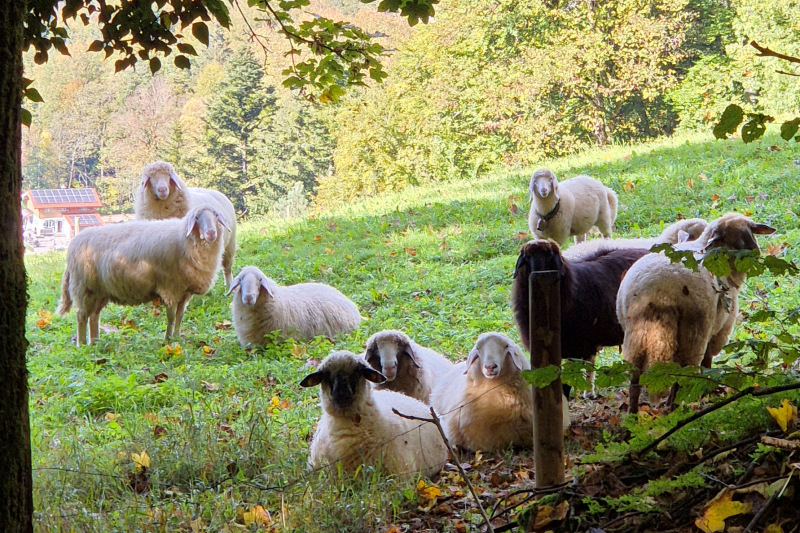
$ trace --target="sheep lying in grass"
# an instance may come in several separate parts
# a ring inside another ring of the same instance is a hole
[[[79,233],[69,244],[66,267],[62,281],[62,294],[58,314],[63,315],[75,304],[78,324],[77,345],[86,343],[86,328],[88,320],[90,344],[95,342],[99,334],[99,313],[108,302],[130,305],[137,305],[160,298],[167,309],[166,340],[178,334],[186,305],[194,294],[204,294],[210,289],[220,267],[222,252],[222,232],[227,229],[224,215],[209,206],[191,210],[184,218],[158,221],[136,221],[87,229]]]
[[[623,358],[634,365],[635,369],[631,385],[629,404],[630,412],[637,412],[640,389],[638,377],[654,363],[674,361],[682,366],[699,365],[709,369],[713,358],[727,342],[738,313],[738,294],[747,274],[736,271],[731,261],[731,275],[717,278],[701,266],[696,273],[678,263],[673,263],[663,254],[648,254],[632,266],[621,283],[616,306],[619,321],[624,331]],[[763,224],[758,224],[737,213],[729,213],[710,223],[702,235],[695,241],[678,244],[675,248],[703,253],[714,248],[724,248],[732,250],[759,250],[754,234],[772,234],[775,229]],[[670,407],[676,390],[674,386],[667,405]]]
[[[658,236],[650,238],[608,239],[586,241],[569,247],[562,251],[563,257],[569,260],[579,259],[595,253],[600,250],[620,249],[624,248],[649,250],[654,245],[665,243],[676,244],[680,242],[695,240],[701,235],[707,226],[707,221],[698,218],[680,220],[666,227]]]
[[[521,348],[504,334],[489,331],[478,338],[466,361],[457,365],[447,374],[440,379],[431,396],[431,405],[441,419],[444,430],[451,444],[474,450],[497,451],[512,446],[532,448],[533,444],[533,388],[521,377],[521,371],[530,369],[530,362],[523,354]],[[569,427],[569,414],[567,400],[562,397],[564,413],[564,427]]]
[[[232,281],[228,293],[235,292],[231,306],[235,331],[241,344],[264,344],[266,334],[279,330],[283,336],[300,340],[308,340],[320,334],[333,339],[337,334],[354,330],[359,327],[362,318],[355,304],[334,287],[319,283],[303,283],[290,286],[280,286],[254,266],[245,266]]]
[[[616,193],[591,177],[583,175],[572,178],[559,183],[554,174],[546,169],[540,169],[533,174],[529,187],[532,203],[529,214],[529,228],[534,237],[552,239],[562,246],[571,235],[576,237],[577,242],[582,242],[591,227],[596,226],[604,237],[610,238],[613,224],[617,214],[617,198]]]
[[[190,209],[207,205],[213,207],[223,214],[230,231],[225,235],[222,265],[226,287],[231,285],[232,271],[236,250],[236,215],[233,205],[225,195],[215,190],[190,187],[179,177],[171,164],[161,161],[156,161],[145,166],[142,172],[141,181],[134,195],[134,212],[137,220],[160,220],[172,218],[182,218]]]
[[[367,364],[363,359],[347,351],[333,352],[323,360],[316,371],[303,379],[300,384],[304,387],[321,386],[321,401],[323,413],[311,442],[309,462],[313,468],[340,462],[344,471],[353,473],[362,465],[384,469],[386,473],[404,477],[411,477],[420,474],[430,477],[439,472],[447,461],[447,450],[437,428],[431,423],[405,419],[392,412],[392,408],[405,415],[430,418],[429,408],[417,400],[392,391],[374,390],[367,382],[382,383],[386,378]]]
[[[368,339],[364,356],[367,363],[384,375],[386,379],[385,383],[375,386],[379,389],[387,389],[402,393],[428,404],[432,389],[438,380],[453,368],[453,363],[434,350],[419,345],[402,332],[394,330],[385,330],[374,334]]]
[[[521,249],[514,273],[512,292],[512,307],[523,345],[530,351],[530,340],[529,277],[532,272],[557,271],[560,279],[561,321],[561,343],[562,357],[586,360],[593,363],[598,350],[604,346],[617,346],[622,344],[624,335],[616,314],[617,293],[624,273],[638,260],[649,252],[645,249],[634,249],[600,250],[575,260],[568,260],[563,257],[557,244],[547,239],[527,242]],[[589,376],[594,394],[593,372]],[[564,385],[565,394],[569,394],[569,387]]]

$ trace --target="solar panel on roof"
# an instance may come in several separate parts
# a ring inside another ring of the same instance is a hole
[[[47,189],[43,190],[31,190],[34,201],[41,204],[68,203],[88,203],[97,201],[94,192],[90,189]]]
[[[82,227],[97,226],[101,225],[101,221],[99,216],[95,214],[89,215],[79,215],[73,219],[77,218],[78,224]]]

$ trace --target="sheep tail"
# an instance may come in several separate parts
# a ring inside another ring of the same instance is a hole
[[[63,316],[65,314],[69,312],[72,306],[72,300],[70,296],[69,289],[70,272],[67,268],[64,273],[62,277],[61,299],[60,304],[56,312],[59,316]]]

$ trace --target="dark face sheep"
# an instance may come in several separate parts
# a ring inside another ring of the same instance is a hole
[[[708,237],[703,252],[715,248],[723,248],[735,250],[755,250],[759,249],[754,235],[772,234],[776,229],[764,224],[756,223],[737,213],[728,213],[711,223],[705,233]]]
[[[556,177],[550,170],[545,169],[541,169],[534,172],[529,185],[529,190],[531,197],[535,194],[541,198],[547,198],[557,190],[558,184]]]
[[[164,162],[156,162],[144,167],[142,174],[142,185],[145,189],[150,188],[155,196],[160,200],[164,200],[168,198],[174,189],[181,191],[183,190],[176,172],[171,164]]]
[[[374,383],[382,383],[387,379],[381,373],[368,366],[365,362],[349,352],[335,352],[326,358],[317,371],[307,376],[301,381],[300,386],[307,387],[321,385],[323,407],[327,413],[334,415],[345,414],[354,406],[359,405],[365,395],[369,393],[367,381]]]
[[[378,337],[374,336],[368,340],[365,355],[366,361],[376,370],[383,373],[387,382],[393,381],[406,366],[413,365],[416,369],[420,367],[415,355],[408,336],[399,332],[384,332]]]
[[[554,271],[558,272],[561,279],[565,276],[565,267],[559,247],[556,243],[548,240],[537,240],[528,243],[522,247],[515,268],[513,276],[515,278],[523,265],[531,264],[531,272],[539,272]]]

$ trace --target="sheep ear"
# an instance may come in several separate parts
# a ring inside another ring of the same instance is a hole
[[[141,178],[141,185],[143,189],[145,189],[149,187],[153,187],[150,181],[150,175],[145,173],[142,173]]]
[[[270,286],[266,277],[262,276],[260,284],[271,298],[275,298],[274,292]]]
[[[230,295],[234,290],[240,287],[241,283],[241,273],[238,275],[233,279],[229,288],[225,295],[226,297]]]
[[[528,365],[524,364],[528,362],[517,346],[509,344],[507,347],[508,352],[511,357],[514,364],[520,370],[525,370]]]
[[[325,376],[322,372],[318,371],[308,375],[300,382],[300,386],[305,387],[310,387],[318,385],[324,380]]]
[[[479,352],[477,348],[473,348],[470,352],[467,361],[466,360],[467,365],[464,374],[468,374],[467,373],[472,365],[479,357]]]
[[[527,262],[527,258],[524,253],[520,252],[520,256],[519,254],[514,270],[513,275],[514,280],[516,278],[520,269],[525,263],[526,260]]]
[[[187,222],[186,237],[189,237],[195,227],[197,220],[197,212],[193,212],[188,221]]]
[[[380,372],[371,367],[372,366],[362,365],[360,370],[361,376],[365,378],[368,381],[378,384],[384,383],[387,378]]]
[[[378,360],[376,365],[375,360],[379,358],[377,343],[373,342],[367,346],[364,356],[364,360],[371,366],[375,368],[380,368],[380,364]]]
[[[773,227],[763,224],[757,223],[751,224],[751,230],[754,234],[765,235],[774,233],[776,231]]]
[[[677,239],[677,243],[689,242],[691,235],[687,232],[683,230],[679,230]]]
[[[561,256],[560,250],[557,246],[554,246],[555,251],[553,255],[556,268],[558,272],[560,278],[564,278],[566,274],[566,270],[564,266],[563,259],[562,254]]]
[[[407,354],[414,365],[415,367],[420,368],[420,364],[418,362],[413,350],[410,345],[406,345],[403,351]]]
[[[231,230],[227,223],[225,218],[223,214],[216,210],[214,210],[214,211],[216,218],[223,227],[229,232],[231,232]]]
[[[171,181],[173,182],[175,186],[179,191],[183,192],[183,188],[180,183],[180,179],[175,171],[171,168],[169,172]]]

